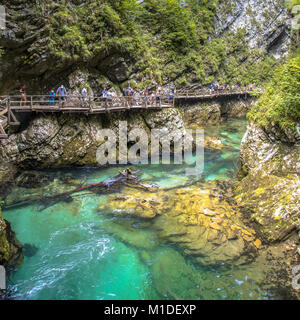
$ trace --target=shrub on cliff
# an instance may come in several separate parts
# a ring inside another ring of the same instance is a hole
[[[248,115],[249,120],[258,124],[265,128],[270,128],[274,126],[278,126],[282,129],[290,129],[294,131],[296,130],[296,123],[299,123],[300,119],[300,57],[298,56],[290,59],[283,65],[277,68],[272,79],[266,89],[255,108],[254,107]]]

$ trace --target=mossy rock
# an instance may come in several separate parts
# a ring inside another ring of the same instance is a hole
[[[151,224],[151,228],[159,240],[165,243],[175,243],[188,255],[194,258],[197,262],[207,265],[214,265],[222,263],[230,263],[237,260],[247,252],[257,250],[254,243],[257,238],[255,231],[244,223],[242,214],[234,204],[226,198],[225,194],[230,195],[231,191],[219,181],[200,184],[191,187],[168,191],[160,190],[149,192],[127,187],[119,195],[110,195],[99,206],[99,211],[122,217],[129,216],[140,219],[147,219]]]
[[[262,170],[260,171],[250,172],[246,178],[244,178],[236,188],[236,200],[241,205],[250,213],[251,217],[257,224],[263,238],[267,241],[273,242],[282,240],[289,236],[295,230],[300,230],[300,202],[299,197],[300,183],[298,175],[292,174],[285,176],[268,175]]]
[[[0,207],[0,265],[3,265],[5,267],[9,267],[18,265],[23,262],[22,246],[18,240],[16,239],[15,234],[12,230],[10,225],[7,221],[3,219],[1,209]]]

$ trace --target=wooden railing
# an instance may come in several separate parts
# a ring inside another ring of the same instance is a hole
[[[41,110],[48,111],[75,111],[89,112],[91,113],[99,111],[107,111],[146,108],[159,108],[174,107],[174,99],[171,99],[167,96],[154,97],[148,96],[149,97],[137,96],[128,97],[120,96],[109,96],[106,98],[99,96],[88,97],[84,98],[76,95],[69,95],[61,97],[51,97],[48,95],[33,95],[26,97],[26,101],[22,100],[22,96],[13,96],[9,97],[9,103],[11,110],[21,112]]]
[[[243,95],[248,95],[248,94],[256,92],[257,93],[263,91],[259,88],[247,89],[236,88],[238,89],[218,89],[212,90],[205,88],[201,89],[192,90],[178,90],[176,93],[176,97],[177,99],[184,98],[205,98],[219,96]]]
[[[91,96],[83,97],[79,95],[69,95],[62,97],[53,97],[49,95],[30,95],[26,96],[26,102],[23,97],[19,95],[13,96],[0,96],[0,139],[4,139],[8,137],[5,131],[6,127],[20,125],[15,116],[14,112],[79,112],[87,114],[102,113],[112,111],[116,112],[124,110],[143,109],[157,109],[170,108],[174,107],[175,99],[181,99],[210,98],[218,96],[227,96],[236,95],[240,96],[247,95],[252,92],[260,92],[259,87],[252,90],[230,89],[215,90],[203,89],[179,90],[173,97],[167,94],[145,96],[138,94],[129,97],[108,95],[106,99],[101,96]]]

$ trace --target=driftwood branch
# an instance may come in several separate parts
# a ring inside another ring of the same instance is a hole
[[[19,201],[9,205],[4,205],[4,208],[8,209],[25,206],[34,203],[42,205],[44,209],[55,204],[59,202],[72,202],[74,194],[80,193],[84,191],[89,191],[93,192],[97,194],[103,194],[108,193],[115,192],[125,185],[129,185],[132,187],[137,187],[147,189],[147,186],[139,185],[138,179],[132,172],[129,168],[120,172],[120,174],[110,180],[78,187],[72,190],[61,193],[46,196],[42,196],[38,199],[34,199],[30,198],[25,200]]]

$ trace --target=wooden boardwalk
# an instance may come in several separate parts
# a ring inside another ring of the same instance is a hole
[[[136,110],[159,110],[169,108],[173,108],[176,100],[203,99],[212,99],[220,97],[230,97],[234,96],[241,97],[247,96],[250,92],[246,91],[228,91],[224,90],[216,92],[211,92],[207,90],[190,90],[188,91],[178,91],[173,99],[166,95],[161,95],[157,100],[155,96],[144,97],[140,96],[127,97],[119,96],[110,96],[105,100],[101,97],[90,97],[84,100],[82,97],[69,95],[65,97],[65,102],[57,97],[52,101],[49,95],[34,95],[26,97],[26,102],[21,101],[21,96],[14,96],[0,97],[0,139],[8,139],[7,129],[11,126],[19,126],[20,124],[17,119],[15,113],[36,113],[40,112],[45,113],[52,113],[56,112],[63,113],[82,113],[86,115]]]

